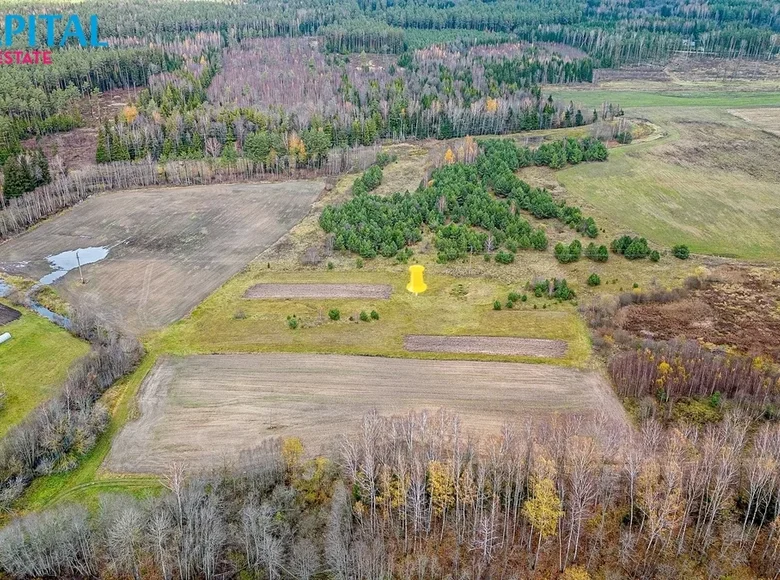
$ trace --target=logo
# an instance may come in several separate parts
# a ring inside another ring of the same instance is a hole
[[[99,48],[108,47],[108,43],[100,40],[97,14],[89,16],[88,26],[84,26],[79,16],[74,14],[67,17],[59,14],[32,15],[26,16],[9,14],[4,17],[4,30],[2,36],[4,50],[0,50],[0,65],[11,64],[51,64],[52,49],[77,44],[83,48]],[[58,38],[55,29],[56,23],[65,21],[63,32]],[[21,49],[9,50],[16,44],[18,46],[21,41],[26,46],[26,50]],[[39,50],[39,35],[45,38],[43,50]]]

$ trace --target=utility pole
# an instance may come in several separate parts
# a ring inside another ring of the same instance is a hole
[[[82,286],[84,283],[85,285],[85,281],[84,279],[82,270],[78,253],[78,251],[77,250],[75,254],[76,258],[80,277]]]

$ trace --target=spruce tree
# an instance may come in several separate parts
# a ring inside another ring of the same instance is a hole
[[[124,145],[118,135],[113,132],[110,137],[110,156],[112,161],[128,161],[131,159],[129,151],[126,145]]]
[[[100,128],[98,134],[97,140],[96,161],[98,164],[105,163],[109,162],[111,160],[106,142],[106,134],[102,127]]]
[[[44,185],[51,182],[51,175],[48,161],[44,153],[41,149],[38,149],[36,155],[36,161],[38,169],[36,186]]]
[[[3,168],[4,176],[3,193],[5,200],[22,195],[25,191],[25,176],[21,164],[16,156],[10,156],[6,161]]]

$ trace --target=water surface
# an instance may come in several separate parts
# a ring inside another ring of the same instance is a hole
[[[80,261],[81,266],[97,262],[106,258],[110,249],[109,247],[89,247],[66,251],[56,255],[48,256],[47,260],[55,270],[41,278],[39,282],[42,284],[50,284],[63,277],[70,271],[77,268]]]

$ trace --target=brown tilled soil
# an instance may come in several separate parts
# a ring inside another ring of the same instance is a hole
[[[509,337],[409,335],[404,338],[404,349],[411,351],[480,354],[528,356],[547,357],[561,357],[565,355],[567,348],[567,342],[559,340],[536,339]]]
[[[0,327],[13,321],[21,317],[21,313],[15,309],[4,305],[0,303]]]
[[[219,467],[235,463],[243,451],[257,447],[265,437],[300,437],[309,453],[327,452],[337,448],[343,437],[359,430],[361,418],[374,409],[385,415],[402,415],[413,411],[447,409],[461,416],[465,428],[478,433],[496,434],[507,421],[520,425],[527,420],[558,413],[605,414],[621,422],[626,417],[610,386],[599,373],[555,366],[467,361],[444,361],[332,355],[292,354],[267,354],[259,355],[207,355],[161,358],[144,381],[138,396],[140,418],[127,424],[114,440],[103,468],[113,472],[165,473],[175,461],[195,469]]]
[[[729,110],[729,113],[742,119],[760,128],[765,131],[774,135],[780,137],[780,107],[766,107],[768,108],[746,109],[739,109]]]
[[[83,267],[86,284],[80,284],[78,271],[72,271],[54,284],[57,290],[69,303],[92,310],[102,318],[135,334],[162,327],[182,317],[284,234],[307,214],[324,185],[322,181],[290,181],[281,183],[237,184],[118,191],[96,195],[0,246],[0,270],[38,280],[52,269],[46,258],[64,251],[95,246],[111,247],[107,259]]]
[[[245,293],[245,298],[258,299],[342,299],[346,298],[369,299],[389,299],[393,288],[389,285],[355,284],[301,283],[282,284],[278,283],[264,283],[252,286]]]
[[[653,303],[629,306],[620,310],[616,319],[617,326],[632,333],[661,340],[682,337],[699,340],[718,345],[731,346],[746,354],[770,356],[780,362],[780,282],[772,273],[731,269],[721,275],[716,274],[719,280],[702,289],[691,291],[689,298],[666,304]]]

